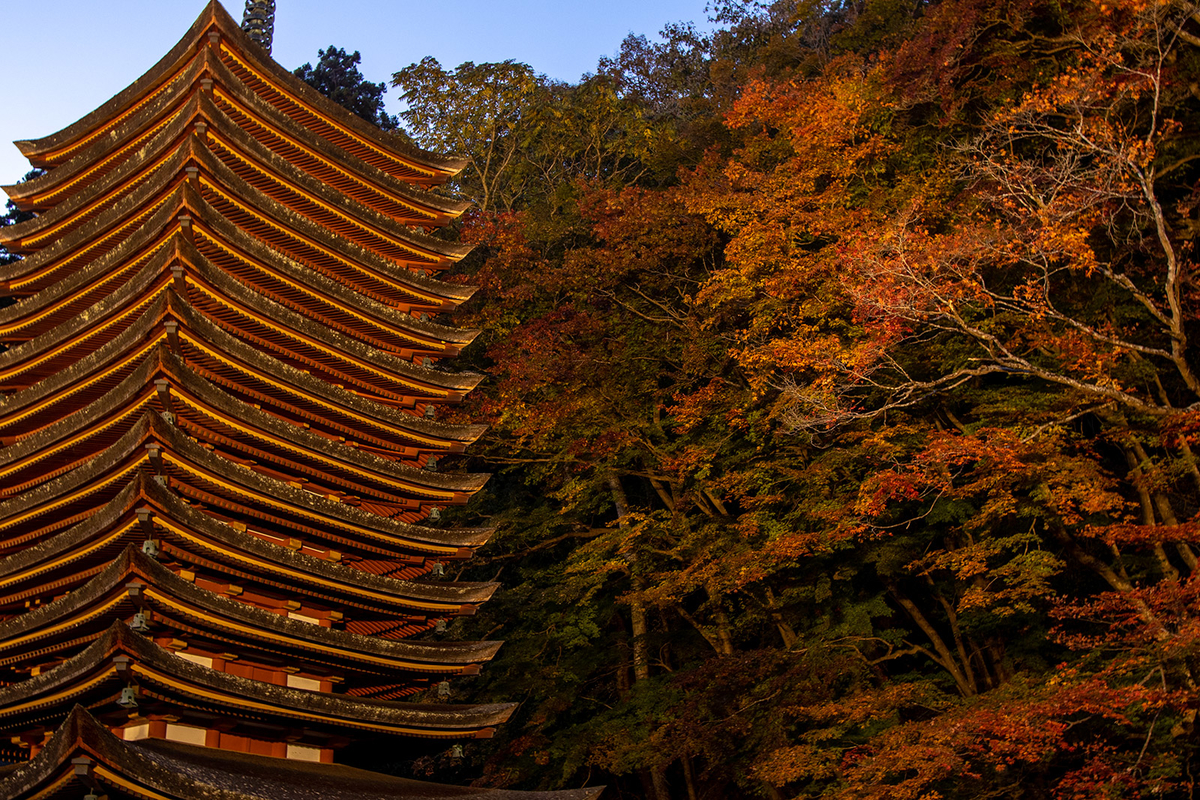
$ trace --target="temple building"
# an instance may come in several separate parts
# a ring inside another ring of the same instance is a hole
[[[253,2],[256,42],[213,0],[178,44],[151,71],[99,108],[51,137],[16,144],[43,176],[4,189],[34,219],[0,230],[0,245],[24,258],[0,269],[0,295],[15,299],[0,314],[0,631],[0,792],[0,798],[86,799],[511,797],[588,798],[598,789],[533,794],[420,783],[341,766],[338,751],[364,739],[394,742],[394,752],[445,750],[492,735],[514,706],[444,703],[457,676],[477,674],[496,653],[500,643],[441,641],[435,634],[491,597],[496,584],[451,582],[443,574],[486,542],[490,531],[440,526],[441,509],[469,501],[487,476],[439,472],[438,459],[464,451],[483,428],[438,422],[438,409],[461,400],[482,378],[442,367],[477,334],[433,320],[468,299],[472,290],[439,279],[467,250],[429,234],[462,214],[468,205],[430,191],[455,176],[465,161],[410,148],[331,102],[275,63],[269,55],[271,2]]]

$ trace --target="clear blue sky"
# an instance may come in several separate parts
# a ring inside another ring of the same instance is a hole
[[[333,45],[363,53],[362,71],[369,80],[386,81],[397,70],[430,54],[449,68],[465,61],[521,60],[553,78],[572,82],[594,68],[600,55],[613,55],[628,32],[654,36],[667,22],[691,21],[707,30],[704,0],[458,0],[278,0],[273,57],[288,69],[316,59],[318,49]],[[10,141],[51,134],[92,110],[138,77],[170,49],[204,7],[204,0],[0,0],[0,29],[3,33],[5,77],[0,84],[0,183],[12,183],[29,168]],[[229,12],[239,21],[244,4],[241,0],[221,0]],[[395,89],[388,90],[389,110],[397,111]]]

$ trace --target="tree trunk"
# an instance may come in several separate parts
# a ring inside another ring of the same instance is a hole
[[[771,800],[785,800],[783,795],[777,787],[769,783],[763,782],[761,784],[770,799]]]
[[[644,603],[639,598],[630,601],[634,683],[646,680],[650,677],[647,632],[647,615]],[[628,528],[627,516],[628,512],[626,495],[618,477],[612,473],[607,480],[611,491],[616,509],[618,526],[623,529]],[[643,784],[647,783],[646,777],[655,800],[670,800],[670,792],[664,770],[660,768],[650,768],[647,776],[643,776]],[[640,580],[635,574],[633,560],[630,556],[630,575],[634,590],[639,591],[644,588]]]
[[[783,641],[784,649],[791,649],[799,638],[794,629],[784,618],[779,608],[774,593],[768,585],[765,587],[766,605],[770,618],[775,625]]]
[[[633,656],[633,668],[635,682],[649,678],[649,660],[647,650],[647,616],[644,603],[639,599],[630,600]],[[618,477],[610,474],[608,481],[618,516],[618,526],[623,529],[628,529],[627,516],[628,512],[626,495]],[[630,566],[631,582],[635,591],[639,591],[644,588],[639,578],[634,574],[632,557],[628,557]]]
[[[722,656],[732,656],[735,651],[730,632],[731,622],[724,606],[724,598],[709,585],[706,590],[714,607],[714,618],[717,624],[717,639],[719,646],[718,650]]]
[[[1179,522],[1166,495],[1156,490],[1153,494],[1154,505],[1163,524],[1169,527],[1177,527]],[[1134,438],[1132,444],[1139,462],[1146,465],[1152,471],[1158,485],[1162,485],[1165,479],[1157,469],[1140,443]],[[1197,558],[1190,546],[1183,542],[1177,542],[1175,548],[1177,552],[1187,566],[1189,570],[1194,572],[1197,568]],[[1184,445],[1190,457],[1191,453],[1185,441]],[[1178,571],[1174,574],[1178,579]],[[1159,543],[1158,548],[1163,547]]]
[[[615,677],[618,696],[624,701],[628,698],[632,685],[630,677],[631,657],[631,650],[623,618],[619,613],[613,613],[614,626],[617,626],[616,641],[620,662]]]
[[[1119,552],[1113,547],[1117,565],[1116,569],[1088,553],[1064,530],[1058,529],[1053,532],[1067,547],[1071,555],[1078,561],[1095,572],[1099,576],[1113,589],[1129,598],[1132,606],[1136,609],[1139,617],[1151,628],[1156,639],[1160,641],[1170,636],[1145,601],[1135,595],[1135,587],[1121,568]]]
[[[927,637],[933,646],[935,652],[930,652],[925,648],[918,649],[925,653],[936,663],[948,672],[954,680],[961,694],[965,697],[971,697],[978,694],[978,687],[967,666],[959,664],[946,642],[915,603],[906,596],[895,585],[889,585],[891,594]]]
[[[1130,447],[1123,448],[1130,471],[1130,477],[1138,494],[1144,526],[1155,527],[1157,523],[1154,513],[1154,504],[1148,487],[1146,478],[1140,466],[1139,458],[1149,459],[1136,440],[1130,439]],[[1154,542],[1153,551],[1161,572],[1166,579],[1178,581],[1181,576],[1171,563],[1161,542]],[[1136,455],[1133,448],[1137,450]]]
[[[688,800],[698,800],[698,793],[697,791],[693,766],[689,756],[685,756],[680,759],[683,771]]]

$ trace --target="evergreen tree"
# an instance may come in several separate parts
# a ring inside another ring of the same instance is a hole
[[[21,211],[10,199],[6,204],[6,212],[0,216],[0,227],[7,227],[30,219],[35,215],[31,212]],[[0,265],[11,263],[19,259],[19,257],[10,253],[0,246]],[[44,170],[32,169],[22,178],[20,182],[31,180],[43,174]]]
[[[386,113],[383,97],[387,88],[385,83],[375,83],[365,80],[358,68],[361,58],[359,50],[348,54],[344,49],[332,46],[319,51],[318,63],[315,67],[309,62],[296,69],[295,75],[343,107],[385,131],[394,131],[399,125],[396,117]]]

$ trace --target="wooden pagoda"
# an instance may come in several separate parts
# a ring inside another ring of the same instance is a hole
[[[33,219],[0,231],[0,244],[24,258],[0,270],[0,293],[17,299],[0,314],[0,548],[0,751],[0,798],[379,798],[530,795],[421,784],[335,765],[337,750],[365,738],[392,737],[397,751],[431,741],[443,749],[488,735],[513,711],[509,705],[469,706],[412,701],[420,693],[444,699],[454,676],[476,674],[499,643],[412,640],[487,601],[496,585],[438,581],[445,564],[470,557],[489,531],[431,526],[443,507],[467,502],[485,476],[440,473],[436,461],[466,448],[482,428],[437,422],[437,407],[458,402],[480,378],[435,367],[476,335],[431,320],[466,300],[471,290],[438,279],[466,250],[427,234],[462,213],[467,205],[430,192],[461,169],[464,163],[407,147],[337,106],[281,68],[213,1],[173,50],[129,88],[60,133],[17,145],[44,176],[4,189]]]

